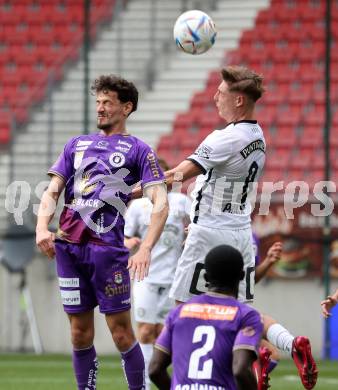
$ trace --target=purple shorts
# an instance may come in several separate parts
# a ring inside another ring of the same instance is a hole
[[[92,243],[82,244],[74,244],[62,241],[56,241],[55,243],[57,270],[62,301],[66,313],[79,313],[91,310],[98,305],[101,313],[112,313],[125,311],[130,309],[130,281],[129,272],[127,269],[128,251],[110,246],[103,246]]]

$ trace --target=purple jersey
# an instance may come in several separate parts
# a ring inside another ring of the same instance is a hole
[[[237,390],[232,372],[232,352],[237,349],[247,349],[257,352],[263,329],[261,318],[258,312],[249,306],[239,302],[234,298],[209,292],[195,297],[172,310],[167,318],[165,326],[156,343],[156,347],[172,356],[173,372],[171,389],[177,390],[201,388],[196,385],[204,385],[203,389],[209,390],[213,389],[222,390]]]
[[[105,245],[111,245],[123,252],[127,252],[123,245],[124,235],[124,214],[126,210],[126,205],[131,198],[132,186],[141,181],[142,187],[164,181],[164,176],[158,164],[157,157],[149,146],[134,136],[118,134],[107,136],[99,134],[91,134],[72,138],[67,144],[58,159],[48,172],[51,175],[59,175],[65,182],[65,205],[60,218],[60,226],[56,237],[74,243],[85,243],[89,241]]]

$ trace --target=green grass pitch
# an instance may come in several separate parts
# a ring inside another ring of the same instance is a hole
[[[70,356],[56,355],[44,355],[40,356],[21,354],[8,354],[6,355],[0,355],[0,390],[75,390],[76,387],[73,375]],[[100,358],[100,369],[98,379],[98,390],[123,390],[127,389],[119,358],[106,356]],[[288,360],[283,360],[273,373],[271,380],[271,390],[299,390],[303,389],[292,361]],[[319,365],[320,376],[315,390],[334,390],[338,389],[338,361],[321,361]]]

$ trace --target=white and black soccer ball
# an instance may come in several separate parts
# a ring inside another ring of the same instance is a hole
[[[209,15],[199,10],[190,10],[180,15],[177,20],[174,27],[174,38],[177,46],[186,53],[195,55],[204,53],[212,47],[215,42],[216,36],[217,34],[215,24]]]

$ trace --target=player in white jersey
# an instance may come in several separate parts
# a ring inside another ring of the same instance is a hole
[[[251,219],[251,206],[247,199],[254,183],[258,180],[264,166],[265,158],[265,142],[262,130],[254,117],[254,111],[255,101],[263,94],[262,78],[245,68],[231,68],[222,70],[223,80],[215,95],[215,102],[221,116],[227,123],[226,127],[220,130],[214,130],[201,144],[194,153],[174,169],[168,172],[167,178],[169,185],[173,175],[177,172],[183,172],[183,179],[198,175],[194,192],[194,199],[191,212],[191,223],[185,247],[176,269],[175,280],[170,293],[172,297],[181,302],[186,301],[193,295],[206,290],[201,288],[205,283],[202,277],[203,260],[210,249],[221,244],[227,244],[237,248],[242,254],[244,259],[246,278],[240,283],[239,296],[240,301],[253,301],[255,259],[252,244]]]
[[[207,291],[202,275],[204,271],[203,259],[212,248],[222,244],[227,244],[234,247],[240,251],[244,259],[245,277],[239,286],[239,301],[252,301],[254,297],[253,289],[254,285],[255,266],[250,217],[251,210],[247,197],[261,174],[265,160],[265,142],[262,130],[254,118],[255,103],[263,95],[262,77],[249,69],[239,66],[226,66],[221,72],[223,79],[216,92],[214,98],[220,117],[227,123],[224,129],[214,131],[204,140],[193,154],[173,169],[165,172],[168,186],[172,185],[178,176],[184,181],[197,176],[195,198],[192,209],[191,222],[184,250],[179,261],[170,295],[178,302],[186,301],[193,295]],[[265,335],[272,344],[290,354],[296,363],[303,384],[306,389],[312,389],[316,383],[318,370],[311,354],[310,341],[305,337],[294,337],[283,327],[268,316],[264,316]],[[134,197],[141,196],[141,191],[139,187],[132,192]]]
[[[161,236],[151,253],[151,263],[147,278],[139,282],[133,282],[133,307],[134,317],[137,322],[137,334],[145,361],[147,390],[151,388],[148,373],[148,367],[153,351],[153,346],[162,329],[165,317],[175,304],[174,300],[169,298],[169,292],[174,276],[178,260],[182,252],[185,235],[185,227],[189,222],[189,215],[191,207],[191,201],[186,195],[176,192],[169,192],[168,197],[170,209],[168,217]],[[152,208],[151,202],[146,198],[141,198],[133,201],[128,208],[125,217],[125,245],[131,249],[136,249],[146,235],[150,220]],[[169,170],[165,160],[159,159],[159,164],[163,170]]]

